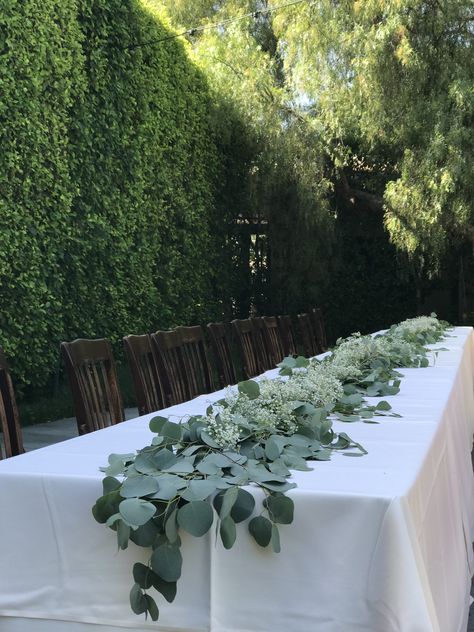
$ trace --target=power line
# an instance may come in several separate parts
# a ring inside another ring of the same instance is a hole
[[[189,36],[193,36],[201,32],[208,30],[222,28],[229,24],[250,18],[257,18],[263,15],[272,13],[298,4],[311,2],[314,0],[293,0],[293,1],[277,6],[254,11],[238,16],[224,20],[222,22],[188,28],[184,31],[163,38],[151,40],[145,42],[128,45],[123,50],[134,49],[150,45],[157,44],[181,37]]]

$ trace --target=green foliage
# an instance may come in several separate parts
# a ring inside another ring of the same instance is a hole
[[[125,333],[147,331],[193,321],[201,322],[229,315],[235,287],[230,223],[233,212],[232,202],[221,195],[228,175],[221,140],[213,129],[214,104],[202,73],[194,66],[179,39],[148,47],[141,44],[170,35],[154,5],[146,0],[106,1],[79,0],[28,2],[5,2],[0,19],[1,146],[0,163],[0,341],[9,357],[17,388],[32,383],[40,387],[59,366],[59,341],[79,337],[108,337],[117,343]]]

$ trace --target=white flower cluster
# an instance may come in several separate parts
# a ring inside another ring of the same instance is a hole
[[[392,329],[392,335],[404,337],[405,332],[411,334],[417,334],[436,333],[441,331],[445,328],[435,316],[421,316],[414,318],[405,320]]]
[[[207,415],[206,420],[207,427],[206,429],[208,433],[221,448],[228,449],[234,449],[237,445],[240,438],[240,430],[238,425],[234,423],[230,409],[219,406],[216,411],[217,414],[213,414]]]
[[[206,417],[207,429],[210,435],[220,446],[228,448],[235,447],[239,439],[239,426],[243,421],[259,434],[268,435],[275,433],[290,435],[296,432],[297,424],[294,413],[300,402],[309,402],[316,406],[321,407],[332,404],[344,394],[341,382],[321,364],[317,363],[299,371],[286,380],[281,378],[273,379],[264,378],[259,383],[259,396],[253,399],[232,389],[228,389],[223,403],[214,405],[213,412]]]
[[[369,336],[361,336],[360,333],[355,333],[338,344],[334,350],[328,361],[331,370],[340,380],[345,381],[352,378],[357,378],[361,376],[363,367],[367,366],[374,357],[389,356],[390,354],[386,340],[383,338],[373,338]]]

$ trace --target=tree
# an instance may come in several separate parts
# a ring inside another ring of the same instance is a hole
[[[473,5],[463,0],[424,0],[318,0],[293,3],[237,0],[225,1],[166,2],[174,20],[182,25],[203,27],[192,35],[196,54],[214,83],[244,111],[254,129],[274,143],[276,137],[285,154],[305,154],[304,166],[296,161],[294,166],[302,180],[322,183],[323,200],[329,189],[328,178],[347,202],[358,201],[376,212],[384,212],[385,225],[397,247],[411,255],[428,270],[436,272],[447,247],[459,247],[467,240],[474,244],[473,179],[474,134],[473,129],[474,86],[474,56],[472,52],[474,21]],[[225,25],[213,30],[209,25],[221,22]],[[239,18],[252,11],[255,17]],[[307,163],[308,151],[313,156]]]

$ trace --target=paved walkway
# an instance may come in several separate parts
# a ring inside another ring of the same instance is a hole
[[[69,439],[77,435],[77,427],[75,417],[61,420],[29,426],[22,428],[24,445],[26,451],[33,450],[41,447]],[[468,624],[467,632],[474,632],[474,604],[471,608]],[[135,408],[125,409],[126,419],[130,419],[138,416],[138,410]],[[470,594],[474,594],[474,582]]]
[[[63,441],[75,437],[78,433],[77,431],[76,418],[70,418],[23,427],[22,430],[24,447],[26,451],[37,449],[45,446]],[[125,409],[125,416],[127,420],[138,416],[138,408]]]

